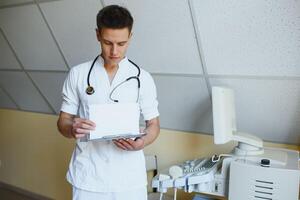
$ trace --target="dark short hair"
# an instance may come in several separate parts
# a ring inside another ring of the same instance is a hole
[[[118,5],[110,5],[103,8],[98,12],[97,17],[97,24],[98,30],[102,30],[100,29],[105,28],[119,29],[128,28],[129,32],[131,32],[133,24],[133,18],[130,13],[127,9]]]

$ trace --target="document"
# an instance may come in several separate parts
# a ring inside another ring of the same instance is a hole
[[[140,111],[138,103],[113,103],[111,104],[94,104],[89,106],[89,119],[97,124],[95,130],[91,131],[88,137],[89,140],[109,140],[121,138],[133,138],[143,136],[139,131],[139,123]]]

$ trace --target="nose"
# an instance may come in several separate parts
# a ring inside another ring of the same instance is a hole
[[[111,48],[111,55],[113,56],[117,55],[117,45],[115,44],[113,44]]]

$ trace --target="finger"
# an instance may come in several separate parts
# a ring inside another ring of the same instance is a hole
[[[131,139],[127,139],[125,140],[123,141],[127,143],[131,146],[134,146],[135,141]]]
[[[89,125],[93,127],[96,127],[96,125],[93,121],[86,119],[78,118],[74,118],[74,122],[77,124],[84,123]]]
[[[126,149],[129,150],[133,150],[134,148],[135,147],[130,144],[132,143],[130,143],[126,140],[122,139],[118,141],[123,145],[123,147],[124,145]]]
[[[95,127],[89,125],[81,122],[76,121],[78,122],[74,122],[73,125],[73,129],[82,129],[91,130],[95,130]]]
[[[80,127],[79,128],[90,130],[95,130],[95,127],[85,123],[82,123]]]
[[[144,145],[144,140],[141,138],[137,138],[134,140],[130,140],[126,141],[135,149],[133,150],[139,150],[144,148],[145,144]]]
[[[126,149],[124,150],[130,150],[130,148],[128,148],[128,144],[125,144],[123,141],[123,139],[119,139],[121,140],[117,140],[117,143],[123,147]]]
[[[86,119],[83,121],[86,125],[87,124],[93,127],[96,127],[96,125],[93,121]]]
[[[85,134],[75,134],[75,138],[78,139],[83,137],[87,135]]]
[[[113,140],[114,144],[118,147],[124,150],[127,150],[125,146],[121,145],[123,144],[117,141],[118,140]]]
[[[90,132],[90,130],[80,128],[76,128],[75,131],[76,134],[89,134]]]

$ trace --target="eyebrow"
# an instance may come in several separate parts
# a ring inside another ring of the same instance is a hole
[[[116,43],[120,44],[118,43],[125,43],[129,41],[121,41]],[[108,42],[112,43],[114,42],[108,41],[110,40],[102,39],[106,42]]]

